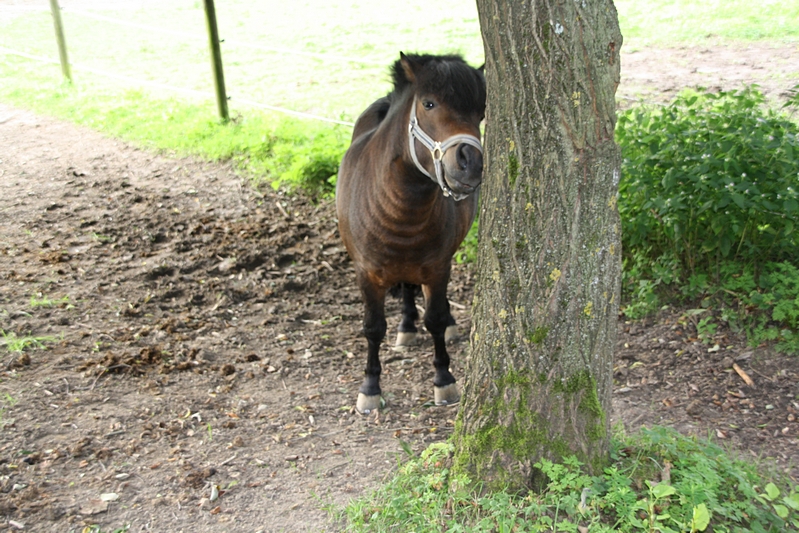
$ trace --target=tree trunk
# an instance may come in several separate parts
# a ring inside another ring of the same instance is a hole
[[[597,472],[607,460],[612,367],[620,291],[620,225],[616,201],[620,172],[620,151],[614,141],[616,88],[619,82],[619,49],[622,42],[616,10],[611,0],[477,0],[485,48],[488,93],[486,151],[470,356],[467,363],[463,400],[455,434],[455,468],[490,487],[526,488],[540,483],[535,463],[543,457],[554,461],[573,454]]]

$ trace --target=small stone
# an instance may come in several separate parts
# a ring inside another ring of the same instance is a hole
[[[698,400],[693,400],[686,408],[686,413],[692,416],[698,416],[702,413],[703,407],[703,403]]]
[[[219,371],[222,376],[229,376],[235,374],[236,370],[236,367],[232,364],[228,363],[221,366],[220,371]]]

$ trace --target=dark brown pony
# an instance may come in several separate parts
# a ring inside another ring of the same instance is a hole
[[[403,55],[392,67],[394,90],[367,108],[356,122],[351,145],[343,159],[337,179],[336,202],[341,237],[354,263],[357,281],[365,303],[364,332],[368,342],[368,355],[364,378],[356,406],[359,412],[368,413],[379,407],[381,401],[379,347],[386,334],[384,303],[387,290],[402,283],[403,305],[398,343],[403,344],[416,332],[415,321],[418,317],[414,302],[414,286],[421,285],[425,300],[424,324],[434,339],[435,401],[439,406],[458,402],[459,394],[449,367],[446,339],[447,328],[454,324],[446,294],[453,255],[468,232],[476,213],[478,188],[482,178],[483,161],[479,127],[485,111],[485,81],[481,71],[468,66],[459,56]]]

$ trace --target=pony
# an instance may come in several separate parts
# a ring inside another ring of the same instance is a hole
[[[379,349],[387,330],[384,306],[387,291],[399,285],[402,293],[402,315],[397,341],[401,345],[410,343],[417,332],[415,322],[419,319],[414,300],[415,292],[420,285],[425,301],[423,322],[434,341],[434,398],[436,405],[456,404],[460,398],[455,379],[449,369],[450,359],[446,349],[447,339],[456,333],[447,294],[452,258],[474,221],[483,169],[483,150],[480,138],[480,125],[485,115],[486,87],[482,70],[471,67],[458,55],[418,55],[401,53],[392,68],[393,90],[369,106],[356,121],[350,146],[342,159],[336,185],[336,205],[339,233],[353,263],[364,306],[363,331],[369,345],[364,380],[359,390],[356,408],[359,413],[367,414],[381,406]]]

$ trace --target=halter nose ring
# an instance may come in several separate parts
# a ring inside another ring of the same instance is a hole
[[[441,142],[436,141],[420,128],[416,114],[417,97],[414,97],[410,114],[408,134],[409,138],[409,147],[412,158],[418,170],[428,177],[437,181],[445,197],[452,196],[454,200],[458,201],[466,198],[469,194],[463,194],[455,193],[447,184],[444,178],[443,157],[448,149],[458,144],[469,144],[483,153],[483,148],[479,138],[469,134],[456,134]],[[414,140],[417,140],[430,151],[433,161],[436,174],[435,178],[422,166],[417,157]]]

